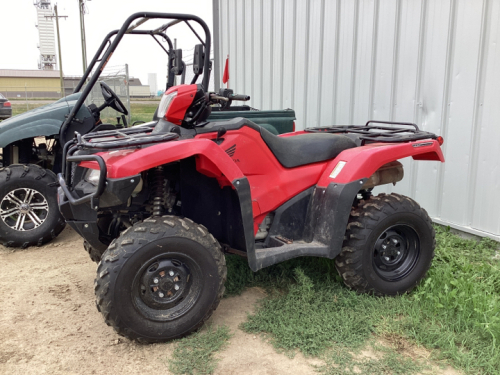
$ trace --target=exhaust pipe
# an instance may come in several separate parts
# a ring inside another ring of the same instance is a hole
[[[377,170],[366,182],[362,187],[362,189],[368,189],[377,186],[391,183],[395,184],[403,179],[404,173],[403,165],[399,161],[394,161],[384,165]]]

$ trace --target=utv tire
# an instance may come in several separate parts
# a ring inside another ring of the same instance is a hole
[[[89,254],[90,258],[93,262],[98,263],[101,261],[102,253],[103,255],[104,251],[100,251],[97,249],[93,247],[85,240],[84,241],[84,248],[87,252]]]
[[[106,323],[114,328],[117,333],[130,339],[145,343],[160,342],[182,337],[200,328],[217,307],[223,294],[227,271],[224,257],[219,244],[206,228],[189,220],[172,216],[150,218],[136,224],[127,230],[109,246],[103,255],[97,270],[95,289],[97,309],[103,314]]]
[[[12,165],[8,167],[0,169],[0,240],[3,246],[24,248],[35,245],[39,246],[55,238],[65,228],[65,222],[59,210],[57,200],[57,190],[58,184],[55,174],[49,170],[44,169],[36,165]]]
[[[335,260],[336,266],[346,285],[358,292],[379,295],[398,295],[411,291],[426,274],[432,262],[435,246],[435,233],[428,215],[426,211],[410,198],[393,193],[389,195],[381,194],[361,203],[358,207],[352,209],[341,253]]]

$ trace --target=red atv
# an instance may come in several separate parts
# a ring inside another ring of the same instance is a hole
[[[401,294],[411,290],[425,275],[431,264],[435,246],[434,231],[426,211],[410,198],[396,194],[372,196],[372,187],[401,181],[404,167],[396,160],[410,156],[414,159],[444,161],[441,150],[442,138],[421,130],[414,124],[369,122],[364,126],[329,126],[276,136],[248,120],[241,118],[219,123],[206,121],[212,106],[229,99],[206,91],[210,70],[208,59],[203,59],[203,51],[210,51],[210,36],[204,22],[193,16],[140,13],[130,17],[120,31],[123,35],[135,18],[171,18],[197,21],[206,33],[199,62],[203,67],[203,83],[171,87],[163,96],[158,113],[160,120],[156,126],[146,126],[76,135],[64,148],[64,170],[59,176],[59,208],[69,224],[98,252],[103,252],[95,284],[97,304],[107,324],[126,337],[147,342],[164,341],[185,335],[201,326],[216,308],[224,292],[226,269],[223,251],[246,256],[253,271],[297,257],[312,256],[334,259],[345,284],[357,291],[383,295]],[[248,99],[243,96],[233,96],[231,100]]]

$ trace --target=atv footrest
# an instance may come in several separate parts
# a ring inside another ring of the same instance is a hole
[[[329,247],[322,243],[316,241],[310,242],[306,242],[299,240],[290,244],[280,241],[274,237],[273,245],[277,243],[281,242],[280,246],[257,249],[255,250],[256,260],[259,266],[259,269],[287,260],[303,256],[310,256],[327,257],[329,251]]]

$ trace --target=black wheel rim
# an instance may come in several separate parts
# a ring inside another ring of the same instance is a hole
[[[396,281],[400,280],[409,274],[415,266],[418,260],[420,253],[420,243],[419,236],[413,228],[407,225],[400,224],[392,226],[387,229],[378,237],[373,250],[373,265],[376,272],[381,278],[387,281]]]
[[[170,253],[158,256],[145,263],[136,274],[132,287],[132,295],[135,307],[142,315],[149,319],[159,321],[171,321],[183,315],[193,307],[198,300],[202,289],[202,272],[200,266],[191,258],[185,254],[175,253]]]

